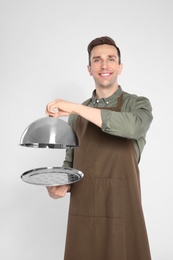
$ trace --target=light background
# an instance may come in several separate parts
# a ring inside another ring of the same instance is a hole
[[[133,0],[129,1],[77,0],[13,0],[0,0],[0,7],[0,134],[0,158],[1,162],[0,179],[0,259],[5,260],[59,260],[63,259],[69,199],[69,195],[61,200],[53,200],[48,197],[45,188],[27,184],[20,179],[21,173],[36,167],[61,166],[65,154],[65,150],[58,150],[23,148],[18,145],[22,133],[29,124],[37,119],[45,116],[45,107],[47,103],[57,98],[61,98],[76,102],[81,102],[90,97],[94,86],[92,78],[88,75],[87,68],[88,57],[86,49],[89,42],[94,38],[106,35],[113,37],[121,50],[124,69],[119,79],[119,83],[125,91],[146,96],[150,99],[153,107],[154,120],[147,137],[147,145],[144,150],[140,164],[142,196],[143,205],[153,260],[173,260],[173,228],[172,224],[173,214],[172,200],[173,194],[172,182],[173,184],[172,171],[173,167],[172,152],[173,138],[172,113],[173,109],[172,100],[172,86],[173,38],[172,34],[173,16],[173,4],[171,0]]]

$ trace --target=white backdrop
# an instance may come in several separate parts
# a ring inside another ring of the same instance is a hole
[[[0,259],[5,260],[59,260],[63,259],[69,196],[61,200],[54,200],[48,197],[45,188],[27,184],[19,178],[22,173],[35,167],[54,166],[61,166],[65,154],[65,150],[58,150],[23,148],[18,145],[22,132],[30,123],[39,118],[45,116],[45,107],[47,103],[57,98],[61,98],[76,102],[81,102],[90,97],[94,86],[92,79],[88,74],[87,69],[88,58],[86,49],[89,42],[94,38],[106,35],[113,37],[121,50],[124,69],[119,81],[123,89],[128,92],[146,96],[150,99],[153,107],[154,120],[147,137],[147,144],[144,150],[140,164],[143,205],[150,243],[153,260],[173,260],[173,232],[172,221],[173,217],[172,202],[173,193],[172,182],[172,169],[173,163],[171,150],[173,142],[172,110],[172,81],[173,41],[172,30],[173,18],[172,13],[173,5],[171,0],[135,0],[107,1],[99,0],[91,1],[73,0],[69,1],[63,0],[0,0],[0,7],[0,128],[0,158],[1,162],[0,181]]]

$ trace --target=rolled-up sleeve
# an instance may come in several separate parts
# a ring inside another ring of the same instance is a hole
[[[68,149],[67,148],[66,153],[65,159],[63,163],[63,167],[68,167],[72,168],[73,166],[73,153],[74,153],[73,149]]]
[[[152,108],[150,102],[147,98],[134,96],[134,97],[128,100],[126,100],[123,104],[121,112],[117,112],[109,110],[103,109],[101,109],[102,125],[102,131],[110,134],[118,136],[137,140],[138,139],[146,134],[149,128],[153,118],[152,113]]]
[[[63,163],[63,167],[68,167],[72,168],[73,166],[73,165],[74,149],[66,149],[66,154],[65,159]],[[72,127],[73,127],[76,121],[77,115],[70,115],[68,119],[68,124]]]

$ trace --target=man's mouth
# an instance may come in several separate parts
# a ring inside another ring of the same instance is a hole
[[[102,77],[107,77],[111,75],[111,73],[100,73],[99,75]]]

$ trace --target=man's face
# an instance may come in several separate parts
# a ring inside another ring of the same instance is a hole
[[[121,73],[122,68],[122,64],[119,64],[119,60],[117,52],[117,49],[113,46],[105,44],[94,47],[91,52],[90,63],[88,67],[88,72],[89,70],[90,75],[92,75],[95,81],[96,87],[110,88],[113,87],[117,88],[118,83],[117,82],[118,75]]]

